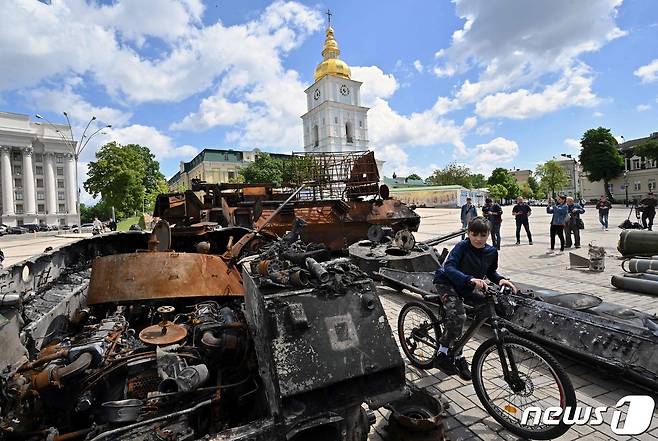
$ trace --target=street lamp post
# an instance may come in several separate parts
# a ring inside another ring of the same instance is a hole
[[[71,151],[75,161],[75,175],[76,197],[76,205],[78,220],[77,226],[81,226],[80,217],[80,191],[78,177],[78,165],[79,157],[90,141],[96,134],[100,133],[103,129],[113,127],[109,124],[104,126],[95,131],[87,137],[86,133],[92,122],[96,120],[95,116],[92,117],[87,124],[83,132],[79,142],[76,142],[74,136],[71,123],[67,112],[62,112],[66,118],[70,136],[70,139],[66,136],[52,123],[46,118],[38,114],[34,115],[39,119],[46,121],[59,135]]]
[[[623,174],[624,175],[624,179],[625,197],[625,205],[627,208],[629,204],[628,197],[628,170],[625,170]]]

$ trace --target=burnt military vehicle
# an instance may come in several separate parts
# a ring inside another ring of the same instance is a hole
[[[358,441],[366,439],[370,424],[363,403],[373,409],[402,396],[404,389],[404,365],[372,282],[365,274],[344,260],[322,262],[322,250],[305,248],[295,237],[278,242],[243,228],[229,228],[193,236],[173,235],[163,222],[151,235],[141,232],[113,233],[86,239],[8,267],[0,275],[0,439],[37,441],[87,440],[302,440],[310,439]],[[258,242],[260,255],[245,257],[251,240]]]

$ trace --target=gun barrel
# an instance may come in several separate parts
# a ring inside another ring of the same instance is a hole
[[[430,239],[420,242],[428,246],[433,246],[451,239],[462,235],[467,232],[467,228],[462,228],[462,229],[443,235]]]

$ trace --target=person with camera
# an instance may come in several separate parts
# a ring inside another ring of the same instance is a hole
[[[565,226],[565,236],[566,248],[571,248],[572,244],[572,239],[571,235],[573,234],[573,244],[575,248],[580,248],[580,229],[584,228],[584,225],[580,215],[584,213],[585,211],[580,204],[574,202],[573,197],[567,197],[566,200],[568,215]]]
[[[599,221],[601,225],[602,230],[608,231],[608,220],[609,212],[612,207],[611,203],[607,199],[606,195],[600,195],[600,199],[597,203],[595,208],[599,211]]]
[[[640,201],[640,206],[642,213],[642,224],[644,228],[651,231],[656,213],[656,206],[658,202],[654,194],[651,190],[645,198]]]
[[[560,240],[560,252],[564,251],[565,242],[564,233],[564,229],[568,213],[568,209],[566,203],[566,197],[563,195],[558,195],[554,203],[553,199],[549,197],[547,201],[548,205],[546,209],[547,213],[552,215],[550,227],[550,242],[551,246],[550,251],[554,251],[555,245],[555,237],[557,236]]]

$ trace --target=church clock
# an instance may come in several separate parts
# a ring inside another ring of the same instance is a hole
[[[314,99],[317,100],[319,99],[321,94],[319,89],[315,89],[314,95]]]
[[[340,88],[340,93],[345,96],[349,95],[350,91],[348,87],[347,86],[343,84]]]

